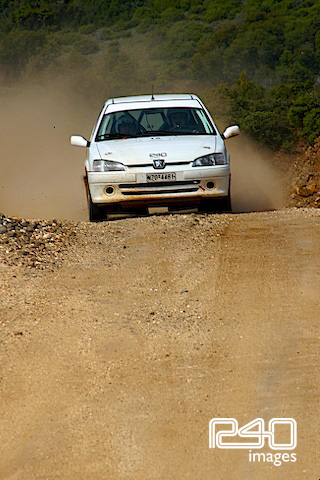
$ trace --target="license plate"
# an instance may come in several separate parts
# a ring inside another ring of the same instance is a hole
[[[146,178],[147,182],[153,182],[172,181],[176,181],[176,173],[175,173],[171,172],[173,173],[158,173],[146,174]]]

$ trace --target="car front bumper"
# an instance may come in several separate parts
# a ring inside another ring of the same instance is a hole
[[[152,168],[143,171],[131,172],[126,171],[122,172],[87,172],[88,182],[92,202],[96,204],[111,204],[123,202],[150,201],[177,199],[197,199],[223,197],[228,195],[229,191],[230,169],[229,165],[205,167],[193,167],[188,169],[168,168],[164,170],[156,170]],[[168,180],[151,182],[147,180],[147,174],[175,174],[175,180]]]

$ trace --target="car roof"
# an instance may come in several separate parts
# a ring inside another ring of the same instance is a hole
[[[123,97],[111,98],[106,101],[105,105],[115,104],[128,103],[146,102],[150,103],[152,101],[174,101],[199,100],[199,98],[194,94],[149,94],[150,95],[131,96]]]

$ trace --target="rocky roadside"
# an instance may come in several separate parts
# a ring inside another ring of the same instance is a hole
[[[229,215],[191,214],[177,214],[131,218],[125,220],[97,223],[64,221],[56,220],[31,220],[5,216],[0,214],[0,265],[6,266],[23,267],[27,269],[48,270],[55,270],[63,264],[91,267],[105,262],[110,266],[118,264],[126,255],[130,242],[140,242],[139,238],[144,238],[145,228],[154,230],[154,235],[160,229],[164,244],[167,235],[174,235],[180,242],[187,236],[190,241],[189,248],[200,248],[207,235],[219,236],[231,219]]]
[[[77,226],[77,222],[72,222],[53,220],[28,220],[15,217],[10,217],[0,214],[0,262],[13,266],[24,266],[31,269],[53,269],[60,266],[67,248],[70,244],[74,243],[76,234]]]
[[[291,189],[291,198],[289,202],[289,206],[304,207],[313,207],[320,208],[320,136],[315,142],[313,146],[309,146],[297,159],[294,163],[292,168],[293,170],[293,179]]]

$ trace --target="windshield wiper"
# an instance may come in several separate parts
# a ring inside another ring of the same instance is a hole
[[[137,135],[119,133],[115,132],[113,133],[107,133],[102,135],[98,135],[96,139],[98,141],[111,139],[130,138],[135,138],[136,136]]]
[[[186,135],[205,135],[205,133],[189,131],[168,131],[160,130],[157,130],[153,131],[148,131],[142,132],[138,135],[141,136],[155,136],[160,135],[158,136],[165,135],[169,136]]]
[[[138,132],[140,133],[136,136],[149,136],[166,135],[173,135],[173,133],[168,131],[162,130],[147,130],[149,131]]]

